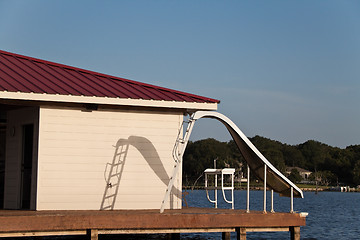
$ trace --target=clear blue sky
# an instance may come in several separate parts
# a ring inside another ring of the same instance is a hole
[[[311,138],[333,146],[343,147],[360,143],[360,1],[216,1],[206,0],[189,1],[141,0],[125,1],[40,1],[0,0],[0,49],[148,83],[220,99],[219,111],[231,118],[248,137],[259,135],[290,144],[299,144]],[[194,131],[193,140],[210,137],[225,141],[231,138],[219,123],[208,120],[199,120]]]

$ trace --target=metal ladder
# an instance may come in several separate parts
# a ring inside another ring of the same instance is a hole
[[[217,208],[218,204],[217,190],[220,189],[222,192],[223,198],[225,202],[230,204],[232,205],[232,209],[234,209],[234,178],[235,168],[231,168],[217,169],[216,168],[212,169],[209,168],[204,171],[205,175],[205,186],[206,194],[207,198],[210,202],[215,204],[215,208]],[[231,186],[224,186],[224,175],[230,175],[231,182]],[[214,186],[209,186],[208,181],[208,177],[211,175],[215,176],[214,177]],[[231,201],[226,198],[225,190],[230,190],[231,196]],[[208,190],[214,190],[214,201],[210,198]],[[218,175],[221,175],[221,187],[218,187]]]
[[[129,144],[127,141],[127,143],[116,146],[116,147],[112,163],[107,163],[105,171],[106,174],[107,166],[110,165],[110,168],[108,176],[105,176],[106,184],[106,185],[101,205],[100,210],[106,210],[108,209],[113,210],[115,205],[117,195],[120,183],[120,178],[123,171],[127,154],[128,152]]]
[[[161,214],[162,212],[163,214],[166,203],[168,202],[172,187],[173,187],[175,179],[180,167],[182,162],[182,158],[184,153],[191,134],[193,127],[194,124],[196,120],[193,119],[194,113],[189,119],[188,121],[183,121],[183,122],[178,134],[177,139],[174,146],[172,155],[175,162],[174,168],[167,187],[166,192],[161,205],[160,212]],[[186,122],[187,124],[187,128],[185,133],[183,136],[183,129]]]

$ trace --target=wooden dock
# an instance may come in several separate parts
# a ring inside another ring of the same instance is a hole
[[[167,210],[163,213],[159,213],[159,210],[124,210],[102,211],[31,211],[9,210],[0,210],[0,237],[39,236],[64,235],[88,235],[89,239],[94,240],[98,239],[98,234],[144,234],[167,233],[171,235],[173,239],[179,238],[181,233],[206,232],[222,232],[223,239],[230,239],[230,232],[237,232],[237,239],[246,240],[246,232],[279,231],[290,231],[291,239],[300,240],[300,226],[305,226],[306,222],[306,217],[298,213],[264,213],[260,211],[252,211],[248,213],[244,210],[219,209],[199,208],[185,208],[177,210]]]

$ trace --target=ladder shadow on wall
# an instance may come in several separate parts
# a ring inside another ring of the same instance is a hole
[[[164,190],[169,183],[170,177],[166,170],[156,149],[150,140],[146,138],[138,136],[131,136],[127,139],[119,139],[114,147],[115,147],[114,155],[112,161],[112,162],[106,164],[104,174],[105,179],[106,183],[104,192],[100,208],[100,210],[114,210],[116,201],[118,194],[119,188],[125,165],[126,161],[131,161],[131,159],[126,159],[129,151],[129,146],[135,147],[140,153],[152,170],[156,175],[165,185]],[[177,196],[181,196],[181,191],[173,186],[172,191],[173,195]]]

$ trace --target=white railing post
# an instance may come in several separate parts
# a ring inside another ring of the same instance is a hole
[[[293,207],[293,187],[291,187],[291,195],[290,199],[291,205],[290,213],[293,213],[294,212]]]
[[[232,209],[234,209],[234,174],[231,175],[232,179],[232,184],[231,188],[232,200],[231,205],[232,203]]]
[[[263,196],[264,194],[263,199],[263,212],[266,213],[266,179],[267,167],[265,163],[264,168],[264,192]]]
[[[273,195],[274,192],[272,188],[271,190],[271,213],[272,213],[276,212],[274,211],[273,202],[274,202]]]
[[[217,174],[215,174],[214,178],[215,176],[215,193],[214,191],[215,197],[215,208],[217,208],[218,197],[217,196],[217,191],[218,183]]]
[[[247,166],[247,208],[246,212],[249,213],[250,211],[250,207],[249,209],[250,203],[249,201],[250,201],[249,197],[250,199],[250,193],[249,195],[250,189],[250,168],[248,164]]]

